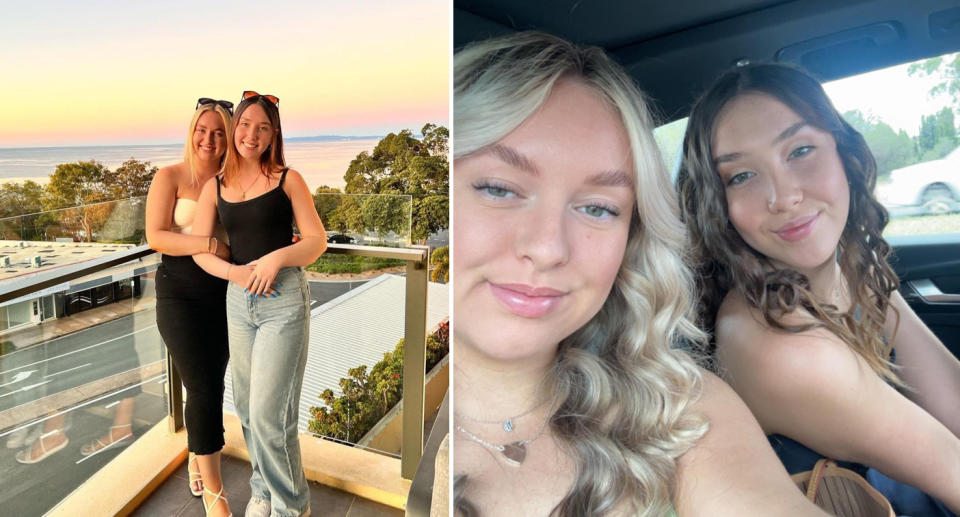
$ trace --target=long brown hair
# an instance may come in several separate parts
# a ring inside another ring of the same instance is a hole
[[[265,97],[259,95],[242,101],[236,109],[229,134],[226,157],[223,169],[224,182],[228,184],[236,178],[239,172],[240,157],[235,142],[235,132],[242,115],[250,106],[256,104],[262,107],[267,116],[270,123],[276,130],[270,145],[260,156],[260,167],[263,174],[268,175],[285,167],[282,132],[278,107]]]
[[[727,293],[732,290],[739,292],[751,306],[760,310],[768,326],[792,333],[823,327],[834,333],[864,359],[876,373],[896,384],[902,385],[890,360],[891,347],[882,336],[890,294],[899,287],[898,279],[887,262],[890,246],[881,235],[889,219],[887,212],[872,195],[876,180],[876,162],[863,137],[841,117],[817,80],[798,68],[779,64],[757,64],[733,69],[723,74],[697,102],[689,119],[684,142],[683,161],[677,182],[684,217],[699,257],[698,271],[702,287],[701,321],[707,330],[714,330],[716,312]],[[818,301],[811,291],[808,277],[793,269],[775,269],[768,258],[748,245],[729,221],[724,185],[715,167],[711,145],[718,115],[731,100],[745,93],[766,94],[783,103],[809,124],[833,135],[850,189],[850,210],[837,249],[837,259],[842,273],[851,291],[852,303],[849,311],[841,312],[836,306]],[[803,325],[784,325],[780,317],[797,309],[803,309],[815,318],[817,322]]]

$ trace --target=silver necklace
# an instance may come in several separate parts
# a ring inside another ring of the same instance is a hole
[[[505,420],[484,420],[471,417],[467,415],[456,412],[454,412],[455,416],[463,419],[482,424],[499,424],[505,432],[511,432],[515,429],[514,421],[529,414],[540,407],[547,402],[545,401],[537,405],[532,407],[525,411],[517,415],[510,417]]]
[[[526,445],[531,443],[539,438],[545,430],[546,426],[550,419],[554,404],[551,404],[550,410],[544,420],[537,434],[531,438],[508,443],[501,445],[491,443],[481,438],[458,424],[454,424],[455,429],[465,435],[471,440],[488,449],[496,451],[500,453],[506,463],[511,466],[518,467],[522,464],[526,456]]]
[[[255,178],[253,182],[245,189],[244,190],[238,179],[238,187],[240,187],[241,191],[241,200],[245,200],[246,198],[246,193],[258,182],[260,175],[259,173]]]

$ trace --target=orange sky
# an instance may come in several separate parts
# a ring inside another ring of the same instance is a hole
[[[217,7],[213,2],[41,1],[6,6],[0,24],[0,70],[4,70],[0,88],[8,101],[0,111],[0,147],[172,143],[181,142],[198,97],[223,98],[237,103],[243,89],[278,95],[285,136],[335,135],[379,135],[408,128],[417,133],[425,122],[449,125],[450,5],[448,0],[325,2],[235,2]]]

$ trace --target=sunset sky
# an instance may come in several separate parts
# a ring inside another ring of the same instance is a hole
[[[238,101],[243,89],[279,96],[284,136],[343,135],[382,135],[408,128],[417,134],[425,122],[449,125],[450,2],[446,0],[364,1],[236,1],[221,5],[217,2],[39,1],[6,4],[0,22],[0,89],[6,101],[0,111],[0,147],[182,143],[198,96]]]

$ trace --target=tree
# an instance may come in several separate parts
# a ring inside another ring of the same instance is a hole
[[[47,237],[64,236],[70,235],[77,240],[91,242],[96,229],[106,220],[110,212],[108,204],[100,204],[110,198],[104,182],[109,171],[101,162],[92,161],[58,164],[46,187],[43,202],[45,210],[67,209],[50,214],[58,220],[59,224],[48,225],[44,232],[50,233]]]
[[[433,232],[449,227],[449,213],[440,209],[448,205],[449,175],[448,150],[449,132],[447,128],[428,123],[422,127],[423,140],[418,139],[407,129],[396,134],[392,133],[383,138],[371,152],[362,152],[351,163],[344,176],[347,193],[405,194],[413,196],[413,239],[422,242]]]
[[[340,189],[329,187],[324,185],[317,188],[314,193],[313,198],[315,207],[320,218],[324,225],[332,228],[332,215],[340,203],[343,197]]]
[[[925,161],[939,159],[957,147],[958,141],[953,111],[946,107],[936,114],[922,116],[920,132],[917,138],[917,144],[920,161]]]
[[[0,188],[0,238],[14,240],[39,240],[42,236],[42,231],[33,224],[38,217],[37,213],[42,211],[43,186],[35,182],[28,180],[23,183],[13,182],[3,184]]]
[[[908,68],[909,76],[926,77],[935,76],[938,80],[928,93],[933,97],[946,96],[951,99],[954,109],[960,113],[960,52],[949,55],[927,59],[919,63],[911,64]]]
[[[402,397],[403,356],[405,340],[401,339],[393,351],[384,354],[384,358],[373,366],[368,375],[366,365],[349,369],[346,377],[339,380],[342,395],[338,396],[330,389],[325,390],[318,396],[325,406],[309,408],[312,417],[308,423],[308,431],[332,438],[354,442],[362,438]],[[449,351],[449,321],[440,324],[435,332],[426,337],[426,372],[430,371]]]
[[[362,213],[365,230],[376,232],[381,243],[385,234],[393,232],[403,237],[407,236],[410,217],[410,203],[407,197],[395,195],[372,195],[365,197],[362,206]]]
[[[112,174],[107,170],[103,178],[104,188],[109,198],[113,200],[144,196],[146,195],[158,167],[152,166],[149,161],[141,162],[131,157],[120,166]]]
[[[858,110],[844,112],[843,118],[862,134],[873,154],[877,163],[878,177],[887,177],[891,171],[915,163],[917,159],[913,140],[902,130],[895,132],[891,126],[871,116],[867,116]]]
[[[28,180],[23,183],[13,182],[3,184],[0,188],[0,218],[4,218],[24,214],[34,213],[42,211],[43,207],[42,201],[44,190],[41,185],[33,181]]]
[[[430,258],[430,262],[433,267],[433,269],[430,274],[431,281],[445,283],[449,282],[449,246],[442,246],[433,251]]]
[[[341,195],[338,206],[330,213],[330,227],[340,233],[346,233],[352,231],[358,233],[364,233],[365,227],[361,201],[363,196],[351,195]]]
[[[92,161],[58,164],[47,185],[43,203],[46,210],[78,206],[108,200],[108,194],[104,187],[104,178],[110,172],[101,162]]]

